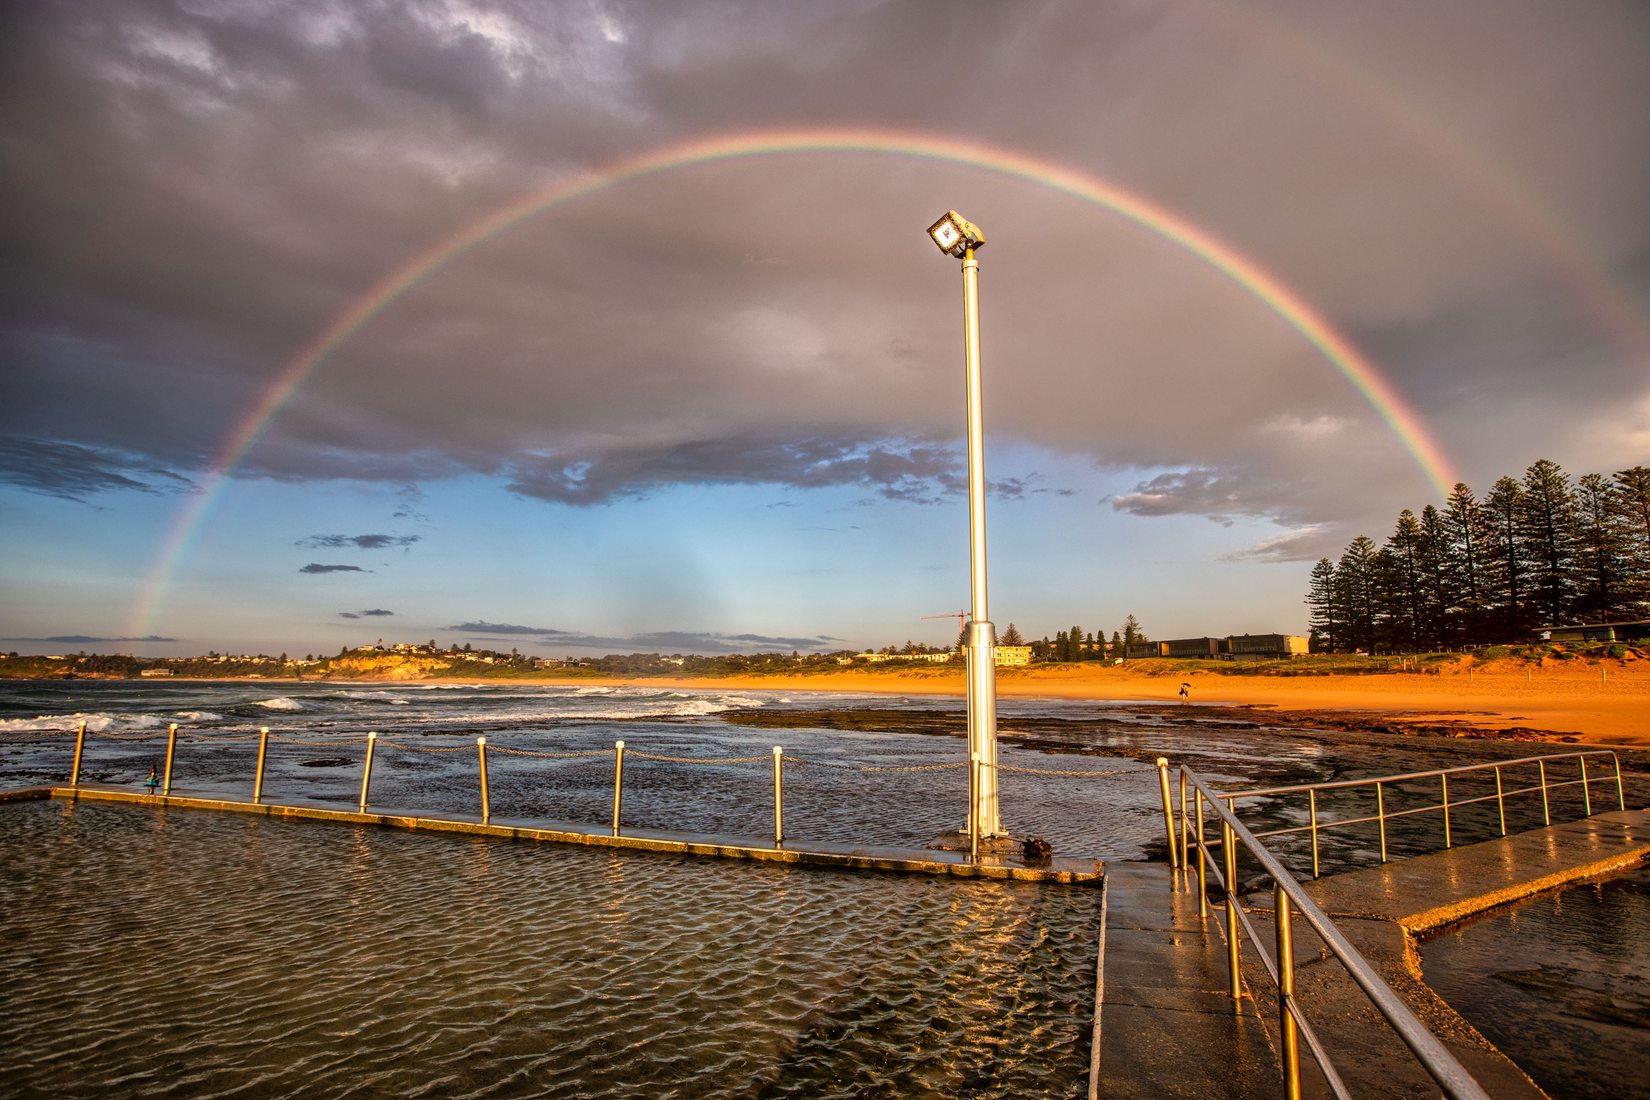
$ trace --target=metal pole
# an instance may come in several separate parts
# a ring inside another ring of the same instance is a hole
[[[1236,898],[1236,852],[1235,833],[1228,821],[1222,817],[1222,848],[1227,931],[1227,947],[1229,974],[1229,992],[1235,1007],[1241,1005],[1241,979],[1239,967],[1239,921]]]
[[[1282,1067],[1286,1098],[1290,1100],[1299,1100],[1301,1095],[1297,1027],[1290,1005],[1294,992],[1294,957],[1292,941],[1290,900],[1282,885],[1274,885],[1274,903],[1279,995],[1279,1022],[1282,1039]]]
[[[1196,819],[1196,833],[1198,849],[1198,894],[1200,919],[1206,920],[1208,914],[1207,899],[1207,857],[1204,830],[1203,796],[1201,789],[1196,789],[1194,796]]]
[[[980,759],[977,753],[971,753],[970,762],[970,799],[975,811],[970,818],[970,860],[977,860],[979,854],[980,830],[980,817],[978,812],[980,780],[981,776]]]
[[[1172,869],[1180,867],[1176,846],[1176,836],[1173,819],[1170,785],[1168,774],[1168,761],[1166,757],[1158,757],[1155,762],[1159,773],[1161,795],[1168,848],[1169,860]]]
[[[1452,847],[1451,838],[1448,791],[1448,779],[1447,775],[1440,775],[1442,796],[1442,806],[1444,822],[1444,836],[1446,848]]]
[[[1381,861],[1384,865],[1387,860],[1386,816],[1384,810],[1384,800],[1383,785],[1377,781],[1376,789],[1380,839]]]
[[[967,636],[969,749],[980,758],[982,768],[975,791],[978,834],[989,837],[1002,832],[998,811],[996,723],[995,632],[988,609],[982,378],[979,345],[978,264],[973,247],[967,249],[962,262],[965,314],[965,351],[967,378],[967,421],[971,602]]]
[[[1544,760],[1537,760],[1540,773],[1540,782],[1543,800],[1544,825],[1550,826],[1550,810]]]
[[[1620,810],[1625,811],[1624,787],[1623,787],[1620,768],[1619,757],[1612,754],[1615,766],[1615,776],[1618,789],[1618,806]]]
[[[486,746],[486,738],[482,736],[477,738],[481,804],[481,823],[486,826],[490,821],[490,803],[488,781]]]
[[[782,844],[784,838],[782,788],[782,763],[783,751],[781,746],[775,745],[773,749],[774,787],[774,820],[775,842],[776,847]]]
[[[78,722],[77,736],[70,781],[70,786],[78,786],[86,729],[86,721]]]
[[[261,727],[260,732],[259,747],[257,757],[254,786],[252,800],[254,804],[260,803],[262,792],[269,731],[268,727]]]
[[[1309,790],[1310,814],[1310,823],[1313,869],[1313,877],[1317,878],[1320,874],[1319,865],[1319,840],[1316,789]]]
[[[168,795],[171,787],[172,773],[178,724],[172,723],[169,727],[167,752],[165,760],[162,796]]]
[[[367,735],[367,746],[359,802],[359,812],[365,813],[367,809],[370,780],[375,746],[378,734],[370,731]]]
[[[624,752],[625,744],[622,740],[615,741],[615,770],[612,823],[612,836],[620,836],[620,821],[622,797],[622,781]]]
[[[1581,776],[1581,780],[1583,785],[1584,803],[1585,815],[1591,816],[1590,790],[1588,781],[1585,756],[1578,755],[1578,760],[1580,764]]]
[[[1505,818],[1502,776],[1498,765],[1494,770],[1497,790],[1496,794],[1501,835],[1506,837],[1507,831]]]
[[[1187,778],[1183,767],[1179,774],[1180,845],[1181,863],[1181,870],[1189,870],[1190,860],[1190,850],[1188,844],[1187,798]]]

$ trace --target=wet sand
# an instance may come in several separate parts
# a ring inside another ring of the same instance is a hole
[[[1650,669],[1637,661],[1614,667],[1449,670],[1445,674],[1385,673],[1362,675],[1240,675],[1200,670],[1147,676],[1125,669],[1071,664],[999,671],[999,696],[1133,701],[1178,704],[1180,683],[1190,683],[1190,702],[1199,706],[1232,706],[1270,724],[1286,723],[1333,729],[1372,729],[1401,734],[1425,734],[1650,747]],[[963,696],[967,690],[961,669],[845,670],[839,672],[711,677],[649,677],[637,680],[578,680],[586,684],[626,684],[699,689]]]

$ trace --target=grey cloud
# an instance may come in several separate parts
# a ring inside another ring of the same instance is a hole
[[[299,569],[299,573],[310,574],[325,574],[343,572],[371,572],[360,567],[351,565],[312,563],[305,565]]]
[[[393,611],[382,609],[364,609],[356,612],[340,612],[339,617],[353,620],[365,617],[382,617],[395,615]]]
[[[1311,562],[1327,556],[1334,557],[1351,536],[1343,537],[1330,528],[1314,526],[1285,532],[1237,551],[1222,555],[1221,560],[1231,562]]]
[[[684,483],[772,484],[806,488],[848,485],[875,489],[886,498],[927,503],[965,488],[955,451],[936,444],[906,441],[872,442],[816,438],[797,441],[771,440],[704,440],[684,442],[646,450],[637,448],[596,456],[550,455],[515,465],[509,488],[520,495],[569,504],[605,503],[619,497],[640,495],[663,486]]]
[[[382,534],[345,535],[334,534],[332,535],[316,535],[298,541],[295,545],[300,547],[330,549],[353,547],[360,549],[377,549],[394,546],[408,546],[421,540],[419,535],[397,536]]]
[[[160,468],[140,457],[111,450],[55,441],[14,437],[0,437],[0,479],[41,494],[79,501],[98,492],[126,490],[149,493],[186,490],[194,486],[190,480],[172,471]]]
[[[490,623],[484,620],[476,620],[446,627],[445,630],[476,635],[500,636],[523,635],[541,635],[557,633],[551,629],[499,623]]]
[[[365,609],[359,612],[360,615],[366,617],[375,617],[392,616],[396,613],[387,609]]]

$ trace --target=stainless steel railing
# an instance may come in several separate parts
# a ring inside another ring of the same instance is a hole
[[[1191,820],[1195,827],[1200,915],[1207,921],[1210,842],[1205,840],[1206,803],[1213,809],[1221,827],[1220,862],[1214,871],[1224,897],[1230,997],[1241,1000],[1240,931],[1250,940],[1278,992],[1277,1003],[1284,1091],[1289,1100],[1301,1097],[1299,1047],[1303,1042],[1334,1094],[1344,1099],[1352,1096],[1294,994],[1293,914],[1297,913],[1310,926],[1445,1095],[1456,1100],[1488,1100],[1488,1094],[1370,965],[1274,854],[1238,818],[1228,803],[1228,793],[1211,790],[1190,768],[1180,766],[1181,790],[1192,789],[1195,808]],[[1273,880],[1275,959],[1267,956],[1260,935],[1236,896],[1238,847],[1239,843]],[[1187,824],[1183,805],[1183,838]]]
[[[1551,825],[1551,792],[1580,785],[1585,817],[1593,814],[1593,787],[1613,782],[1619,809],[1626,810],[1619,758],[1611,750],[1581,750],[1570,752],[1370,778],[1221,792],[1219,798],[1231,809],[1237,800],[1308,794],[1308,824],[1253,832],[1258,839],[1301,833],[1310,833],[1313,878],[1320,876],[1320,833],[1332,829],[1377,823],[1381,863],[1388,862],[1388,821],[1414,815],[1441,812],[1444,848],[1452,847],[1452,810],[1492,801],[1496,804],[1500,835],[1507,835],[1506,799],[1540,792],[1544,825]],[[1344,792],[1374,787],[1375,813],[1325,821],[1320,815],[1320,793]],[[1387,809],[1387,794],[1399,785],[1437,779],[1440,801],[1392,810]],[[1493,774],[1495,792],[1464,798],[1451,798],[1450,778]],[[1528,786],[1507,790],[1503,779],[1507,772],[1532,765],[1537,769]],[[1556,779],[1549,776],[1549,767],[1572,761],[1579,766],[1579,778]],[[1603,774],[1588,775],[1588,759],[1604,762],[1608,762]],[[1185,809],[1184,783],[1181,792],[1181,810]]]

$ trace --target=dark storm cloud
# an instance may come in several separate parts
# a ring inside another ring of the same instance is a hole
[[[295,545],[306,548],[334,549],[352,547],[360,549],[377,549],[395,546],[408,546],[419,541],[421,537],[416,535],[402,536],[395,536],[384,534],[373,534],[351,535],[332,534],[330,535],[316,535],[297,541]]]
[[[157,467],[143,458],[106,449],[46,440],[0,436],[0,479],[41,494],[79,501],[98,492],[126,490],[150,493],[190,489],[194,484],[177,473]]]
[[[350,565],[311,563],[305,565],[298,570],[302,574],[326,574],[342,572],[370,572],[361,567]]]
[[[47,435],[60,450],[49,462],[0,450],[0,479],[57,496],[174,487],[216,453],[283,370],[353,302],[422,249],[525,193],[669,143],[767,126],[899,128],[1011,148],[1119,183],[1227,241],[1362,346],[1470,476],[1523,467],[1533,433],[1608,468],[1636,462],[1650,389],[1646,339],[1650,131],[1627,105],[1650,99],[1649,17],[1634,3],[1588,5],[1585,16],[1528,0],[1481,0],[1372,12],[1355,5],[827,5],[585,5],[197,5],[159,0],[139,5],[13,4],[0,37],[7,263],[0,273],[0,335],[9,371],[0,432]],[[930,502],[958,491],[956,286],[921,231],[950,202],[985,226],[984,347],[991,431],[1147,479],[1113,505],[1134,515],[1260,516],[1305,525],[1388,511],[1430,491],[1402,447],[1335,368],[1257,295],[1142,225],[1019,179],[912,158],[820,154],[746,158],[627,182],[534,216],[429,274],[328,354],[244,457],[243,471],[290,480],[500,478],[522,497],[597,504],[688,483],[860,487],[882,499]],[[1034,493],[1027,471],[994,470],[1000,495]],[[967,79],[937,42],[978,42]]]
[[[66,644],[126,643],[145,642],[177,642],[177,638],[152,635],[141,637],[119,637],[74,635],[62,635],[45,637],[7,637],[0,640],[11,642],[47,643]]]

